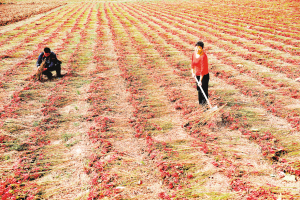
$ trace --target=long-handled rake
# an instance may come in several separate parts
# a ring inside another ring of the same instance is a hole
[[[207,102],[210,108],[211,109],[207,111],[212,112],[218,110],[218,107],[216,106],[212,107],[204,91],[205,90],[203,90],[201,85],[199,85],[199,83],[196,77],[195,75],[195,77],[197,84],[201,90],[201,91]]]

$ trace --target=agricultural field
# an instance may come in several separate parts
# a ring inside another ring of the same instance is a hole
[[[11,0],[0,0],[0,26],[4,26],[5,25],[14,23],[39,14],[43,14],[53,9],[61,6],[67,4],[62,1],[59,2],[54,0],[44,1],[25,0],[21,1]]]
[[[31,13],[20,20],[11,20],[0,28],[0,196],[2,200],[19,199],[89,199],[178,199],[182,200],[199,199],[245,199],[249,200],[264,199],[300,199],[300,2],[295,0],[237,0],[123,1],[73,1],[47,1],[52,8]],[[190,70],[191,59],[195,43],[200,40],[204,42],[210,70],[209,97],[211,104],[219,107],[217,111],[211,112],[198,104],[196,85]],[[47,45],[62,62],[62,78],[55,77],[50,82],[45,75],[40,82],[30,79],[36,70],[36,59]],[[12,9],[23,17],[26,9],[22,6]],[[20,4],[39,4],[32,1],[16,1],[11,5]],[[1,4],[0,16],[8,16]]]

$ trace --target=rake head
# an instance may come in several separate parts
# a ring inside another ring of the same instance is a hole
[[[219,107],[215,106],[211,108],[207,111],[209,112],[213,112],[218,110],[218,108]]]

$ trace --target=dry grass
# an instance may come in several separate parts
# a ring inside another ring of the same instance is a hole
[[[42,3],[41,2],[37,3],[34,1],[28,0],[30,1],[21,1],[23,2],[17,1],[13,2],[11,1],[7,2],[3,2],[3,3],[0,7],[1,12],[0,17],[0,26],[4,26],[5,25],[14,23],[18,21],[20,21],[38,14],[44,13],[49,11],[60,6],[64,5],[65,3],[57,1],[46,1]]]
[[[119,175],[115,185],[122,188],[121,194],[128,199],[157,199],[160,192],[172,193],[177,191],[177,197],[192,199],[242,199],[246,192],[237,193],[233,191],[230,181],[240,178],[250,183],[252,191],[267,184],[273,184],[278,187],[265,187],[277,195],[286,190],[297,195],[298,182],[285,182],[277,176],[271,158],[262,155],[262,149],[256,141],[249,139],[239,131],[230,129],[230,122],[224,121],[223,114],[228,112],[240,119],[246,116],[248,124],[244,127],[262,136],[268,129],[288,151],[280,157],[294,162],[292,167],[299,168],[299,143],[296,139],[299,133],[291,131],[291,126],[285,119],[275,116],[259,105],[256,98],[242,95],[240,90],[213,76],[210,82],[210,89],[216,98],[211,101],[213,106],[222,104],[216,112],[212,113],[197,105],[197,94],[188,71],[180,71],[180,67],[189,69],[189,56],[184,55],[191,45],[182,39],[181,36],[191,41],[197,40],[199,31],[193,34],[187,32],[188,28],[182,29],[173,26],[182,23],[193,25],[192,21],[182,20],[179,16],[173,19],[179,23],[166,23],[171,20],[162,20],[141,8],[129,15],[128,8],[122,10],[122,4],[107,4],[108,16],[113,19],[113,23],[109,25],[104,9],[104,4],[98,2],[93,5],[92,17],[86,41],[81,41],[80,32],[84,29],[89,10],[78,20],[79,28],[61,53],[61,59],[67,64],[74,52],[77,60],[73,60],[68,66],[73,69],[72,76],[66,77],[66,82],[57,79],[52,82],[46,82],[20,93],[20,108],[15,112],[20,116],[3,120],[3,125],[0,135],[9,138],[6,151],[1,150],[1,172],[10,172],[24,149],[22,141],[26,140],[35,127],[42,127],[51,143],[39,151],[47,156],[42,162],[48,162],[52,165],[41,177],[34,181],[42,188],[42,199],[87,199],[92,185],[91,180],[93,176],[85,172],[92,154],[101,154],[99,161],[105,162],[117,154],[118,158],[105,166],[106,173]],[[129,100],[132,94],[126,90],[129,86],[123,77],[118,65],[119,55],[113,41],[112,31],[110,25],[126,49],[126,68],[140,80],[139,90],[145,92],[140,99],[148,110],[156,115],[147,121],[145,130],[154,140],[154,150],[160,153],[160,157],[151,159],[147,151],[148,146],[146,138],[135,138],[135,128],[130,126],[129,119],[135,119],[135,108]],[[93,106],[99,106],[98,116],[104,116],[115,120],[104,135],[111,144],[112,151],[106,154],[101,152],[101,143],[92,143],[87,134],[96,123],[85,121],[92,112]],[[176,166],[182,165],[183,172],[180,181],[185,187],[177,190],[170,189],[165,183],[157,166],[159,161]],[[1,91],[1,99],[7,106],[14,91],[22,89],[24,82],[24,73],[30,73],[28,69],[22,69],[21,73],[8,78],[11,82],[5,83]],[[58,109],[52,118],[58,121],[57,125],[48,127],[41,115],[41,109],[50,95],[64,97],[56,103]],[[211,54],[210,63],[214,69],[222,69],[241,80],[246,80],[247,87],[260,88],[252,78],[233,69]],[[97,89],[104,88],[103,93],[107,99],[103,105],[91,105],[88,100],[90,85],[100,77],[106,78]],[[176,103],[168,99],[168,90],[176,90],[183,98],[182,103],[192,110],[189,114],[183,114],[183,110],[175,109]],[[54,44],[58,47],[62,44],[56,41],[65,37],[69,27],[74,24],[81,12],[77,12],[61,31]],[[21,49],[10,58],[6,58],[1,66],[1,72],[6,70],[6,66],[16,62],[17,57],[27,54]],[[265,77],[275,75],[295,87],[297,83],[281,77],[282,73],[269,73],[266,68],[259,73]],[[299,112],[298,101],[285,100],[285,108]],[[209,54],[220,52],[227,53],[225,49],[209,43]],[[98,16],[102,20],[99,25],[104,34],[99,38],[96,31]],[[227,41],[219,43],[235,48],[238,52],[245,50]],[[249,61],[241,60],[245,66],[254,70],[258,67]],[[142,24],[136,16],[147,16],[147,22]],[[98,63],[92,57],[97,54],[105,61]],[[184,51],[172,44],[172,40],[181,43]],[[99,39],[102,50],[96,51],[94,46]],[[208,145],[208,152],[203,151],[202,147],[194,144],[204,144]],[[32,49],[41,38],[30,40]],[[194,130],[200,130],[202,135],[197,137],[192,134]],[[216,37],[206,33],[205,36],[212,38],[212,42],[218,41]],[[38,80],[42,71],[38,71],[32,78]],[[239,62],[239,58],[226,53],[235,62]],[[223,167],[215,167],[214,162],[225,163]],[[144,33],[151,34],[153,41],[148,40]],[[158,47],[164,50],[165,57],[157,51]],[[269,140],[270,145],[277,145],[277,140]],[[268,93],[283,98],[273,90]],[[149,55],[143,60],[140,51]],[[101,106],[108,106],[111,110],[101,110]],[[97,14],[96,5],[100,8],[99,16]],[[189,174],[193,175],[191,179],[184,178]],[[4,45],[4,50],[14,46]],[[234,172],[230,176],[230,170],[234,168]],[[97,73],[97,67],[103,70]],[[156,124],[162,129],[155,129]],[[125,22],[124,27],[119,21]],[[252,43],[244,38],[243,41]],[[17,29],[13,34],[19,33]],[[238,110],[234,105],[240,106]],[[26,31],[24,26],[21,31]],[[28,31],[28,36],[33,33]],[[143,66],[142,61],[147,61]],[[137,23],[131,23],[130,19]],[[77,43],[79,48],[75,50]],[[1,104],[0,109],[4,108]]]
[[[37,71],[32,77],[33,80],[37,81],[42,79],[42,74],[45,68],[46,64],[46,59],[44,59],[44,61],[42,61],[41,65],[38,67]]]

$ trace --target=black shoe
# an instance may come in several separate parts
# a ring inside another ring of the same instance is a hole
[[[204,106],[208,104],[207,103],[206,101],[202,101],[200,104]]]
[[[46,77],[48,77],[48,80],[52,80],[53,78],[52,74],[50,77],[50,75]]]
[[[56,76],[56,77],[60,78],[64,76],[60,74]]]

